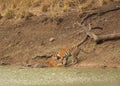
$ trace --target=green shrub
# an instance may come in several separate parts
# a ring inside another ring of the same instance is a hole
[[[42,12],[47,12],[50,6],[46,4],[47,5],[43,5],[42,8]]]
[[[7,10],[6,14],[5,12],[5,17],[6,19],[10,19],[15,17],[15,13],[14,10]]]
[[[19,13],[17,15],[18,18],[23,18],[28,19],[33,16],[34,16],[34,14],[28,11],[19,11]]]

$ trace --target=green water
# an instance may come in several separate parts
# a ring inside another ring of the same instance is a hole
[[[0,66],[0,86],[120,86],[120,69],[101,69],[93,68],[89,69],[81,68],[77,69],[79,68],[29,68],[11,67],[4,67]]]

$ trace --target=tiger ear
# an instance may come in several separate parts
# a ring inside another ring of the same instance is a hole
[[[57,59],[56,55],[55,57],[54,57],[56,61]]]
[[[57,57],[54,53],[54,55],[52,55],[52,58],[57,59]]]
[[[58,56],[56,55],[54,56],[56,60],[58,60]]]

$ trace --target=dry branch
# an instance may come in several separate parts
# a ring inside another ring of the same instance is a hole
[[[95,15],[99,16],[112,11],[120,10],[120,1],[116,1],[118,2],[113,2],[98,8],[95,10],[91,10],[91,12],[90,12],[82,19],[81,20],[81,24],[83,24],[85,20],[86,20],[91,17]]]
[[[110,40],[120,39],[120,33],[115,33],[103,35],[97,35],[90,31],[92,30],[90,23],[89,25],[88,23],[88,27],[84,25],[80,25],[83,27],[86,34],[88,36],[91,38],[97,43],[101,41],[105,41]]]
[[[120,33],[113,33],[115,34],[110,34],[98,36],[98,37],[95,41],[107,40],[111,40],[118,39],[120,38]]]
[[[91,32],[90,32],[86,34],[90,36],[88,37],[95,39],[93,40],[97,42],[102,41],[111,40],[120,39],[120,33],[116,33],[104,35],[100,35],[98,36]]]

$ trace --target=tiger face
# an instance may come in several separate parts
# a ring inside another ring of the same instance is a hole
[[[49,63],[50,65],[56,67],[64,66],[63,61],[61,58],[61,57],[54,55],[50,58]]]
[[[67,57],[61,57],[56,55],[55,57],[54,57],[57,63],[60,64],[60,63],[65,66],[67,63]]]

